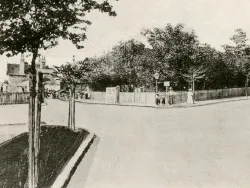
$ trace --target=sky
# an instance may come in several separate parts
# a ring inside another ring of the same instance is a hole
[[[92,23],[88,28],[87,35],[88,38],[85,42],[85,49],[78,50],[72,45],[70,41],[59,41],[59,45],[42,53],[46,56],[48,66],[59,65],[66,62],[71,62],[74,54],[76,60],[81,60],[87,57],[99,56],[108,51],[120,41],[124,41],[133,38],[145,43],[147,41],[139,34],[143,29],[157,27],[163,27],[170,23],[174,25],[179,23],[183,23],[188,31],[194,30],[201,43],[207,43],[219,50],[223,44],[231,44],[229,39],[234,33],[235,29],[242,28],[250,38],[250,26],[249,22],[250,18],[250,0],[161,0],[110,0],[110,1],[118,15],[115,17],[110,17],[107,15],[97,12],[96,11],[87,16]],[[20,56],[16,56],[12,58],[7,58],[3,56],[0,56],[0,80],[5,79],[7,62],[12,63],[19,63]]]

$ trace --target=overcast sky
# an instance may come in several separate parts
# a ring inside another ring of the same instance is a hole
[[[111,17],[97,12],[93,13],[89,16],[92,24],[88,29],[87,35],[88,39],[85,43],[85,48],[81,50],[77,50],[69,41],[60,41],[59,46],[49,50],[44,53],[46,57],[48,65],[58,65],[71,60],[73,55],[76,55],[76,60],[80,60],[86,57],[96,56],[100,55],[109,50],[120,41],[134,38],[143,42],[145,39],[140,35],[140,31],[145,28],[159,27],[163,27],[168,23],[174,24],[183,23],[188,30],[194,30],[199,39],[203,43],[208,43],[219,50],[222,44],[229,43],[229,38],[233,35],[236,28],[241,28],[246,31],[250,39],[250,26],[249,22],[250,18],[250,0],[162,0],[120,0],[117,2],[113,0],[110,1],[114,6],[114,8],[118,14],[117,17]],[[7,62],[14,63],[19,63],[19,57],[8,59],[4,57],[0,57],[0,79],[5,76]]]

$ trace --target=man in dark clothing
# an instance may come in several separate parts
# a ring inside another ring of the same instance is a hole
[[[157,106],[158,105],[160,104],[160,99],[159,94],[156,94],[156,102],[155,100]]]
[[[165,105],[165,97],[163,95],[161,99],[161,104],[164,105]]]

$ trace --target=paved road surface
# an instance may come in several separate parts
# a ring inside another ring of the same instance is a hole
[[[86,188],[153,188],[151,187],[164,188],[168,187],[175,188],[244,188],[248,188],[250,184],[250,100],[234,102],[224,103],[214,105],[191,108],[167,109],[158,109],[135,107],[128,107],[97,105],[91,105],[77,104],[76,115],[76,122],[79,127],[84,127],[93,131],[100,137],[100,141],[96,155],[87,181]],[[66,124],[67,120],[67,103],[58,101],[49,101],[49,105],[43,107],[43,121],[53,124]],[[0,108],[1,117],[0,122],[6,122],[25,121],[25,115],[27,112],[27,107],[26,105],[8,110],[12,107]],[[10,117],[10,112],[16,112]]]

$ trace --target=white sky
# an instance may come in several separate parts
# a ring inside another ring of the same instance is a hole
[[[117,1],[111,0],[117,13],[117,17],[112,17],[96,12],[89,15],[93,25],[89,26],[87,35],[88,39],[85,43],[85,48],[81,50],[77,50],[69,41],[61,41],[58,46],[45,52],[48,65],[58,65],[72,60],[72,56],[76,55],[76,60],[80,60],[90,56],[100,55],[109,50],[120,41],[134,38],[143,42],[145,39],[140,35],[140,31],[145,28],[159,27],[163,27],[168,23],[174,24],[181,23],[185,24],[185,27],[191,30],[195,30],[196,34],[201,42],[208,43],[219,50],[223,44],[229,43],[229,38],[233,35],[236,28],[241,28],[246,31],[250,39],[250,26],[249,22],[250,18],[250,0],[162,0],[121,0]],[[0,81],[4,76],[5,78],[7,61],[13,63],[19,63],[19,57],[16,57],[9,59],[0,56]]]

